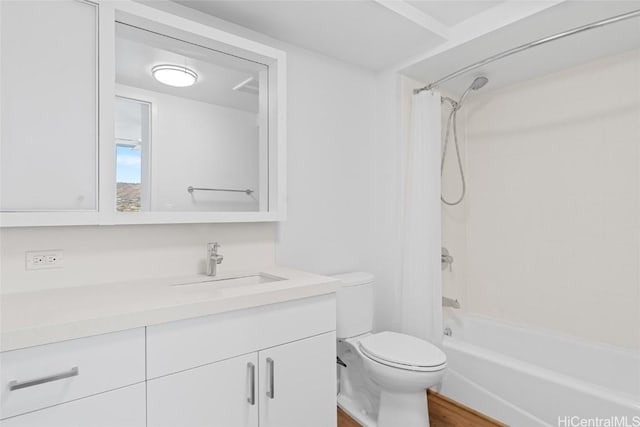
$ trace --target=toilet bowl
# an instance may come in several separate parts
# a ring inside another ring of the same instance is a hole
[[[429,423],[426,395],[426,389],[441,383],[446,367],[446,355],[434,345],[424,340],[404,334],[393,332],[371,333],[373,304],[372,294],[373,276],[363,273],[350,273],[338,276],[344,284],[337,294],[338,332],[338,357],[344,360],[347,366],[340,369],[338,405],[361,424],[367,427],[427,427]]]
[[[426,389],[441,382],[446,368],[446,356],[441,350],[426,341],[407,335],[391,332],[382,332],[362,339],[358,343],[363,359],[364,371],[368,374],[372,381],[380,387],[380,401],[377,422],[378,427],[402,426],[411,427],[422,427],[430,425],[426,400]]]

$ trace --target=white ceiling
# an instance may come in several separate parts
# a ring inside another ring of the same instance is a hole
[[[310,0],[287,1],[255,0],[240,1],[234,0],[177,0],[181,4],[265,34],[277,39],[307,48],[344,61],[372,69],[381,69],[423,52],[441,43],[443,39],[433,32],[408,20],[371,0],[324,1]]]
[[[174,0],[181,4],[281,40],[372,70],[391,69],[428,83],[481,59],[522,44],[588,23],[640,8],[640,0],[379,0]],[[442,86],[448,91],[460,94],[476,74],[487,74],[491,80],[487,90],[593,59],[640,46],[640,17],[626,22],[552,43],[496,63]]]
[[[452,72],[495,54],[538,39],[589,23],[628,12],[640,8],[640,1],[610,1],[580,1],[565,2],[510,25],[418,62],[404,69],[402,73],[424,82],[432,82]],[[483,75],[489,78],[489,83],[482,91],[492,90],[603,57],[640,47],[640,17],[632,19],[560,39],[516,54],[492,63],[442,84],[441,88],[449,93],[458,94],[462,93],[476,76]]]
[[[125,85],[237,109],[252,112],[258,112],[258,95],[234,90],[235,86],[252,76],[257,82],[259,70],[266,70],[267,66],[173,39],[118,23],[116,34],[116,82]],[[198,80],[193,86],[180,88],[165,85],[156,81],[151,74],[151,67],[162,64],[183,65],[195,71],[198,75]]]
[[[506,0],[453,0],[432,0],[428,1],[422,0],[409,0],[407,3],[425,13],[431,16],[442,23],[448,26],[454,26],[505,1]]]

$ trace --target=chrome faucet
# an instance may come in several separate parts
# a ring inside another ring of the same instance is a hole
[[[209,276],[216,276],[217,272],[217,265],[222,263],[223,259],[223,254],[218,254],[218,250],[221,245],[217,242],[214,243],[208,243],[207,247],[208,251],[207,260],[207,269],[206,274]]]

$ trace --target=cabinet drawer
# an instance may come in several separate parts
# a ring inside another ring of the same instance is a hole
[[[120,389],[84,398],[52,407],[28,413],[0,421],[0,427],[146,427],[145,400],[145,384],[141,383]]]
[[[145,381],[145,333],[144,328],[130,330],[0,353],[0,418],[6,418],[120,387]]]
[[[274,304],[243,310],[168,323],[147,328],[147,378],[154,378],[262,349],[335,330],[335,294],[330,294],[282,303]]]

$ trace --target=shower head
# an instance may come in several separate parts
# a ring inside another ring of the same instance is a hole
[[[480,77],[475,78],[471,84],[469,88],[473,90],[477,90],[485,86],[488,82],[488,78],[487,78],[483,76],[478,76]]]
[[[488,78],[487,78],[483,76],[480,76],[475,78],[471,84],[465,91],[458,102],[458,109],[461,107],[464,100],[468,94],[471,90],[478,90],[483,87],[488,83]]]

